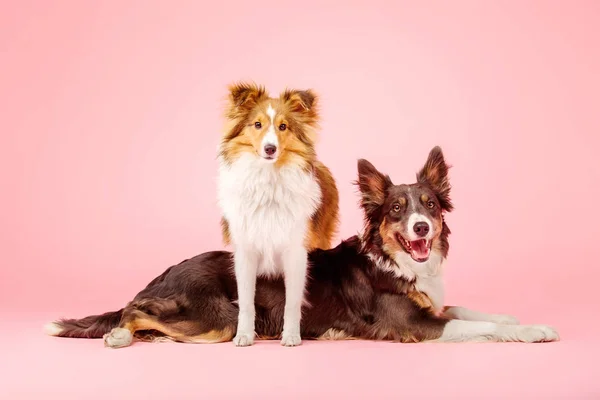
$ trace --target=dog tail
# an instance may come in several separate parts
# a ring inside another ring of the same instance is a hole
[[[90,316],[80,319],[63,319],[45,324],[44,329],[45,333],[51,336],[75,338],[102,338],[104,334],[109,332],[119,325],[123,312],[123,308],[120,311],[108,312],[101,315],[96,315]]]

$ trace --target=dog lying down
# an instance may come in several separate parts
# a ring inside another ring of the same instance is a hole
[[[436,147],[430,153],[425,165],[417,174],[417,183],[396,185],[366,160],[358,161],[358,181],[365,226],[361,235],[349,238],[330,250],[316,250],[309,253],[309,274],[301,324],[302,338],[332,340],[359,339],[407,342],[437,341],[442,342],[544,342],[560,340],[554,328],[543,325],[519,325],[517,320],[510,316],[477,312],[459,307],[443,307],[442,264],[448,254],[450,230],[444,221],[443,214],[452,210],[447,166],[440,148]],[[121,310],[79,319],[63,319],[46,325],[46,333],[55,336],[77,338],[103,338],[106,346],[116,348],[130,345],[134,339],[145,341],[173,341],[191,343],[213,343],[229,341],[235,336],[238,316],[237,292],[232,253],[212,250],[169,268],[155,279]],[[256,284],[256,334],[259,339],[277,339],[282,332],[285,298],[284,278],[258,278]]]

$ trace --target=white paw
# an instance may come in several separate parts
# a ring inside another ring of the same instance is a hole
[[[117,348],[129,346],[132,343],[133,337],[132,333],[127,329],[121,328],[113,328],[110,333],[105,334],[103,337],[105,346],[112,348]]]
[[[516,318],[512,316],[504,314],[492,314],[491,316],[490,314],[489,322],[493,322],[498,324],[509,325],[519,325],[519,320]]]
[[[233,343],[238,347],[245,347],[253,345],[254,339],[254,334],[252,333],[237,333],[235,337],[233,339]]]
[[[528,343],[543,342],[549,342],[556,341],[560,340],[559,336],[556,330],[550,326],[542,325],[527,325],[525,326],[520,326],[520,331],[518,335],[519,339],[524,342]]]
[[[281,343],[282,346],[290,347],[299,346],[301,343],[301,338],[300,334],[293,334],[283,333]]]

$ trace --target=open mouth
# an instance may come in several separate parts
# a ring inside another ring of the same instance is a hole
[[[430,255],[431,247],[431,241],[426,239],[420,239],[412,241],[405,240],[399,233],[396,233],[396,237],[398,241],[405,250],[411,255],[412,259],[418,262],[423,262],[427,261]]]

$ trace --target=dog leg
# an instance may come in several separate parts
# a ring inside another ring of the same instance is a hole
[[[236,335],[233,339],[234,344],[239,347],[249,346],[253,344],[255,333],[255,304],[254,306],[258,261],[258,255],[254,251],[244,248],[240,248],[236,250],[234,257],[235,272],[237,284],[239,309],[237,331]]]
[[[544,325],[509,325],[497,324],[492,322],[476,321],[467,321],[455,319],[447,322],[440,337],[434,341],[443,342],[521,342],[528,343],[558,341],[559,337],[558,333],[551,327]]]
[[[512,316],[503,314],[490,314],[472,310],[462,307],[449,306],[444,308],[442,315],[450,319],[455,319],[469,321],[474,321],[491,322],[499,324],[514,325],[518,325],[519,323],[518,319]]]
[[[145,317],[145,314],[137,309],[136,305],[130,303],[124,310],[119,325],[111,330],[111,331],[103,335],[103,339],[105,347],[114,348],[119,348],[126,347],[132,344],[134,337],[134,335],[138,328],[137,321]]]
[[[178,312],[178,304],[174,300],[170,300],[157,298],[145,298],[129,303],[123,310],[122,316],[119,325],[103,336],[105,347],[118,348],[126,347],[132,344],[136,332],[141,330],[150,329],[154,329],[166,333],[160,321],[161,316],[171,316]]]
[[[297,346],[301,344],[300,326],[301,316],[301,309],[304,296],[307,268],[307,253],[303,246],[290,249],[284,253],[282,257],[285,282],[285,300],[284,321],[281,345],[286,346]]]
[[[468,321],[457,319],[449,319],[445,316],[437,316],[427,308],[421,306],[406,296],[387,294],[383,294],[378,298],[375,317],[378,322],[370,336],[375,339],[384,340],[397,340],[403,342],[421,342],[425,341],[446,342],[523,342],[528,343],[554,341],[560,340],[558,334],[553,328],[543,325],[508,325],[485,321]]]

